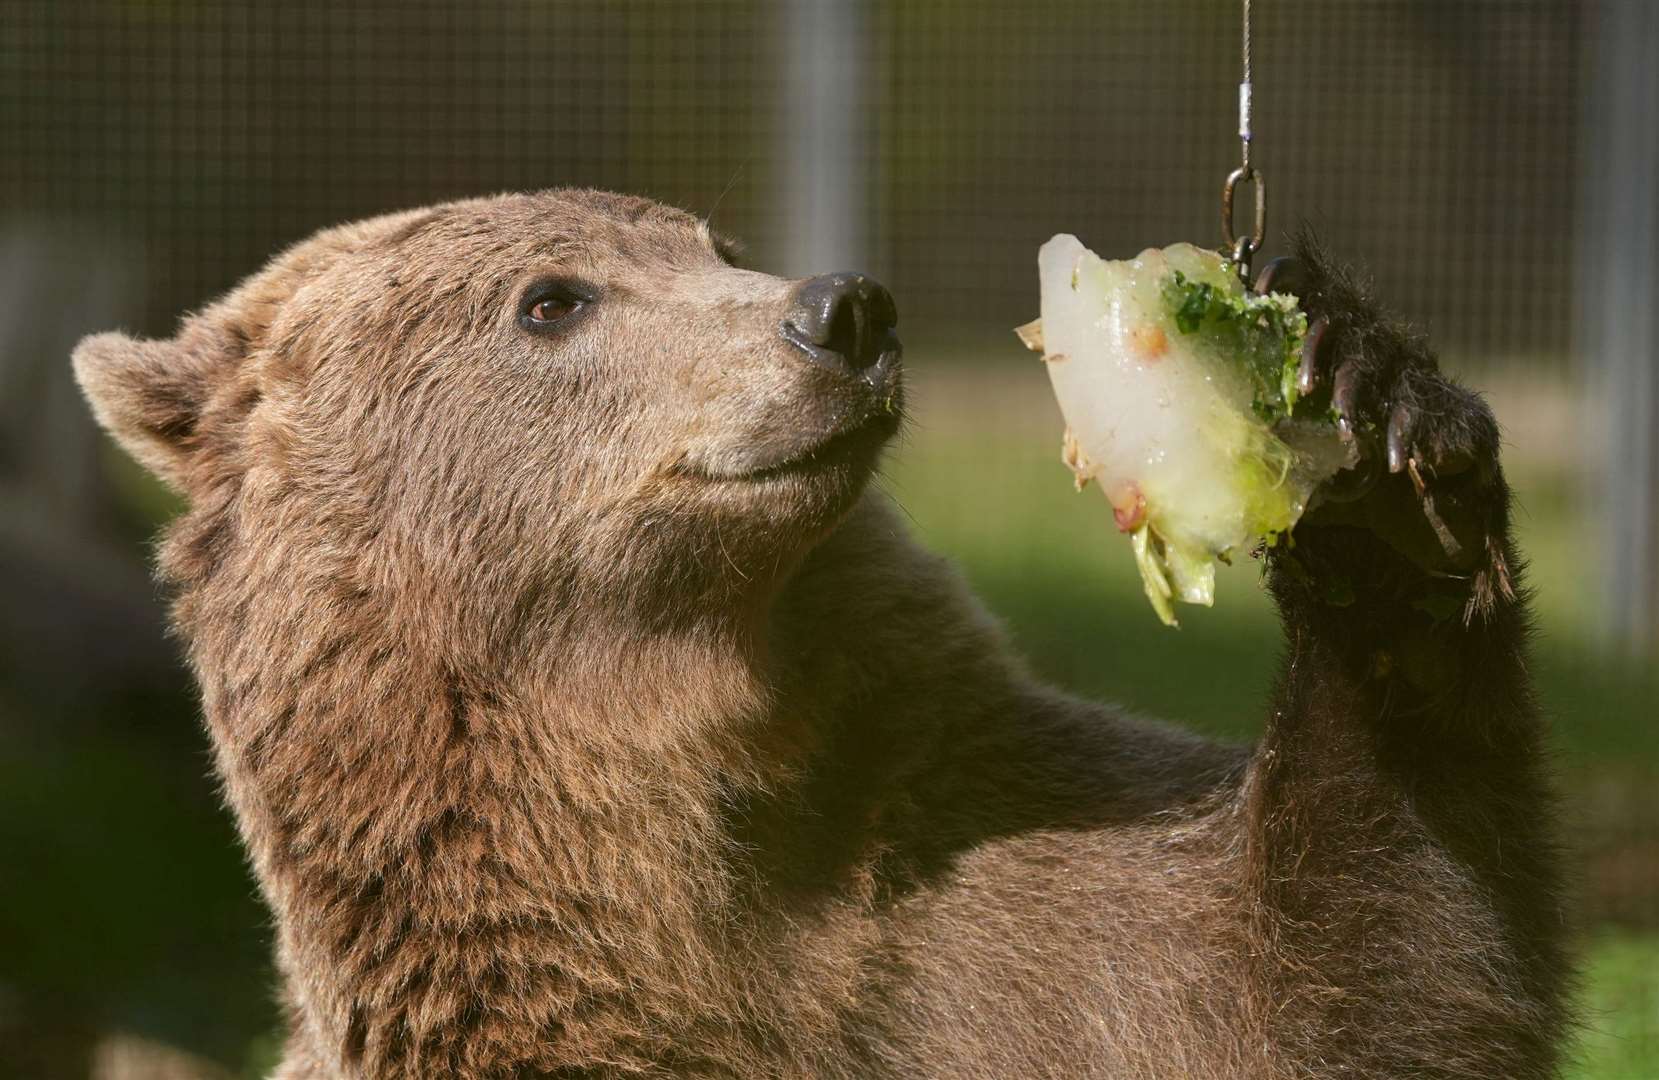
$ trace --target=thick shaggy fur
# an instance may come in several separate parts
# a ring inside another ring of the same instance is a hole
[[[1467,511],[1482,535],[1437,577],[1399,554],[1390,532],[1419,510],[1405,474],[1385,476],[1373,496],[1313,516],[1271,560],[1288,655],[1260,745],[1223,746],[1069,697],[1032,679],[947,565],[914,547],[886,504],[863,489],[877,450],[856,440],[812,450],[869,409],[842,375],[807,362],[777,335],[794,284],[729,267],[696,220],[640,199],[564,190],[459,203],[331,230],[295,248],[162,343],[98,335],[76,351],[76,370],[103,424],[191,501],[161,550],[227,792],[275,919],[291,1034],[279,1077],[1545,1077],[1553,1074],[1565,962],[1544,782],[1494,425],[1479,400],[1442,381],[1426,349],[1382,320],[1362,293],[1307,252],[1356,415],[1381,423],[1406,400],[1432,498]],[[581,278],[598,299],[550,335],[519,325],[525,283],[548,276]],[[1476,467],[1432,474],[1453,442]]]

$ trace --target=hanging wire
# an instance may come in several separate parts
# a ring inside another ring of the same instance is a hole
[[[1241,279],[1249,282],[1251,257],[1261,249],[1266,233],[1265,188],[1263,177],[1250,163],[1250,153],[1253,136],[1251,122],[1252,81],[1251,34],[1251,0],[1242,0],[1242,38],[1241,42],[1242,80],[1239,86],[1239,135],[1241,147],[1240,165],[1227,176],[1222,193],[1223,250],[1235,263]],[[1234,197],[1239,184],[1253,181],[1255,189],[1255,212],[1253,229],[1249,235],[1237,236],[1234,231]]]
[[[1250,146],[1252,140],[1251,123],[1251,93],[1252,85],[1251,62],[1251,25],[1250,10],[1251,0],[1242,0],[1242,80],[1239,90],[1239,134],[1241,141],[1241,157],[1243,166],[1248,169]]]

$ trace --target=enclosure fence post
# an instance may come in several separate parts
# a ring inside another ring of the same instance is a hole
[[[784,15],[783,82],[786,89],[781,127],[783,234],[784,271],[793,276],[862,268],[868,253],[865,236],[867,165],[865,151],[868,73],[864,0],[789,0]]]
[[[1589,460],[1591,497],[1600,504],[1584,519],[1605,521],[1607,553],[1601,562],[1604,637],[1611,648],[1636,656],[1650,656],[1659,640],[1659,127],[1659,69],[1652,60],[1659,49],[1659,6],[1648,0],[1601,0],[1590,7],[1581,81],[1577,328],[1579,357],[1588,380],[1588,398],[1605,416],[1604,458]]]

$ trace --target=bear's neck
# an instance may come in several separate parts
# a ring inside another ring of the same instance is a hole
[[[755,1000],[755,967],[775,952],[758,924],[764,875],[792,860],[775,849],[796,844],[795,814],[776,814],[839,705],[811,665],[846,666],[827,653],[779,667],[743,625],[691,624],[647,640],[634,633],[544,641],[490,675],[457,670],[452,660],[425,652],[368,612],[340,619],[338,601],[296,589],[235,597],[187,596],[180,604],[222,773],[263,890],[277,915],[280,963],[304,1044],[348,1073],[454,1073],[455,1053],[520,1069],[530,1046],[564,1061],[646,1059],[660,1051],[632,1043],[642,1022],[659,1034],[676,1017],[707,1015],[709,1001],[750,1002],[749,1017],[788,1010]],[[851,967],[815,977],[851,981]],[[759,983],[805,986],[798,975]],[[791,643],[812,636],[799,628],[783,635]]]
[[[803,919],[765,917],[779,906],[766,889],[805,889],[812,905],[844,905],[842,881],[868,891],[883,838],[870,832],[882,787],[928,751],[936,717],[879,715],[870,698],[903,681],[902,698],[945,712],[980,694],[968,681],[1004,678],[988,630],[962,618],[954,584],[882,518],[880,531],[835,537],[796,574],[761,635],[741,620],[688,622],[671,631],[617,631],[595,616],[582,633],[539,640],[494,670],[466,669],[364,603],[261,582],[258,567],[233,568],[234,590],[183,592],[176,614],[190,642],[225,784],[279,927],[280,962],[305,1044],[350,1072],[454,1072],[455,1053],[517,1069],[530,1046],[563,1063],[659,1055],[647,1044],[679,1021],[736,1006],[732,1024],[805,1022],[759,993],[854,983],[858,966],[829,958],[812,973],[778,939],[802,931]],[[827,774],[835,778],[832,814],[814,805],[810,788]],[[957,626],[950,642],[929,638],[932,627]],[[778,962],[792,969],[768,980],[756,972]],[[929,664],[918,661],[912,641],[928,641]],[[948,682],[949,694],[915,689]]]
[[[367,1075],[398,1070],[437,1074],[452,1068],[448,1059],[417,1060],[477,1027],[475,1053],[511,1055],[567,1022],[571,1011],[685,1009],[685,995],[718,978],[715,940],[729,919],[735,888],[726,817],[729,800],[775,776],[781,753],[767,760],[755,750],[772,714],[764,686],[733,642],[713,633],[673,641],[564,643],[563,656],[487,679],[464,676],[370,636],[311,639],[291,656],[204,693],[221,768],[264,891],[278,916],[281,966],[311,1043]],[[432,1024],[427,1051],[404,1030],[418,1013]]]

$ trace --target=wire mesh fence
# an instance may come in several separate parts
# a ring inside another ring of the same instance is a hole
[[[152,330],[236,280],[271,251],[321,225],[386,209],[493,190],[579,184],[642,190],[704,214],[750,241],[761,263],[787,247],[791,68],[785,8],[754,2],[642,2],[581,7],[526,2],[474,5],[302,2],[279,5],[12,2],[0,66],[0,206],[9,217],[48,215],[90,222],[130,240],[148,280],[142,324]],[[867,267],[890,280],[909,319],[998,331],[1028,315],[1035,301],[1031,251],[1053,231],[1076,231],[1101,250],[1125,251],[1182,238],[1218,242],[1218,186],[1237,156],[1232,112],[1238,72],[1237,11],[1215,0],[1144,3],[1068,0],[1029,6],[978,1],[852,5],[860,46],[855,182],[867,188],[857,229]],[[1562,260],[1572,227],[1581,8],[1569,2],[1353,0],[1321,5],[1259,4],[1256,20],[1257,161],[1267,177],[1275,241],[1304,217],[1375,272],[1380,286],[1460,356],[1562,365],[1569,340],[1570,293]]]

